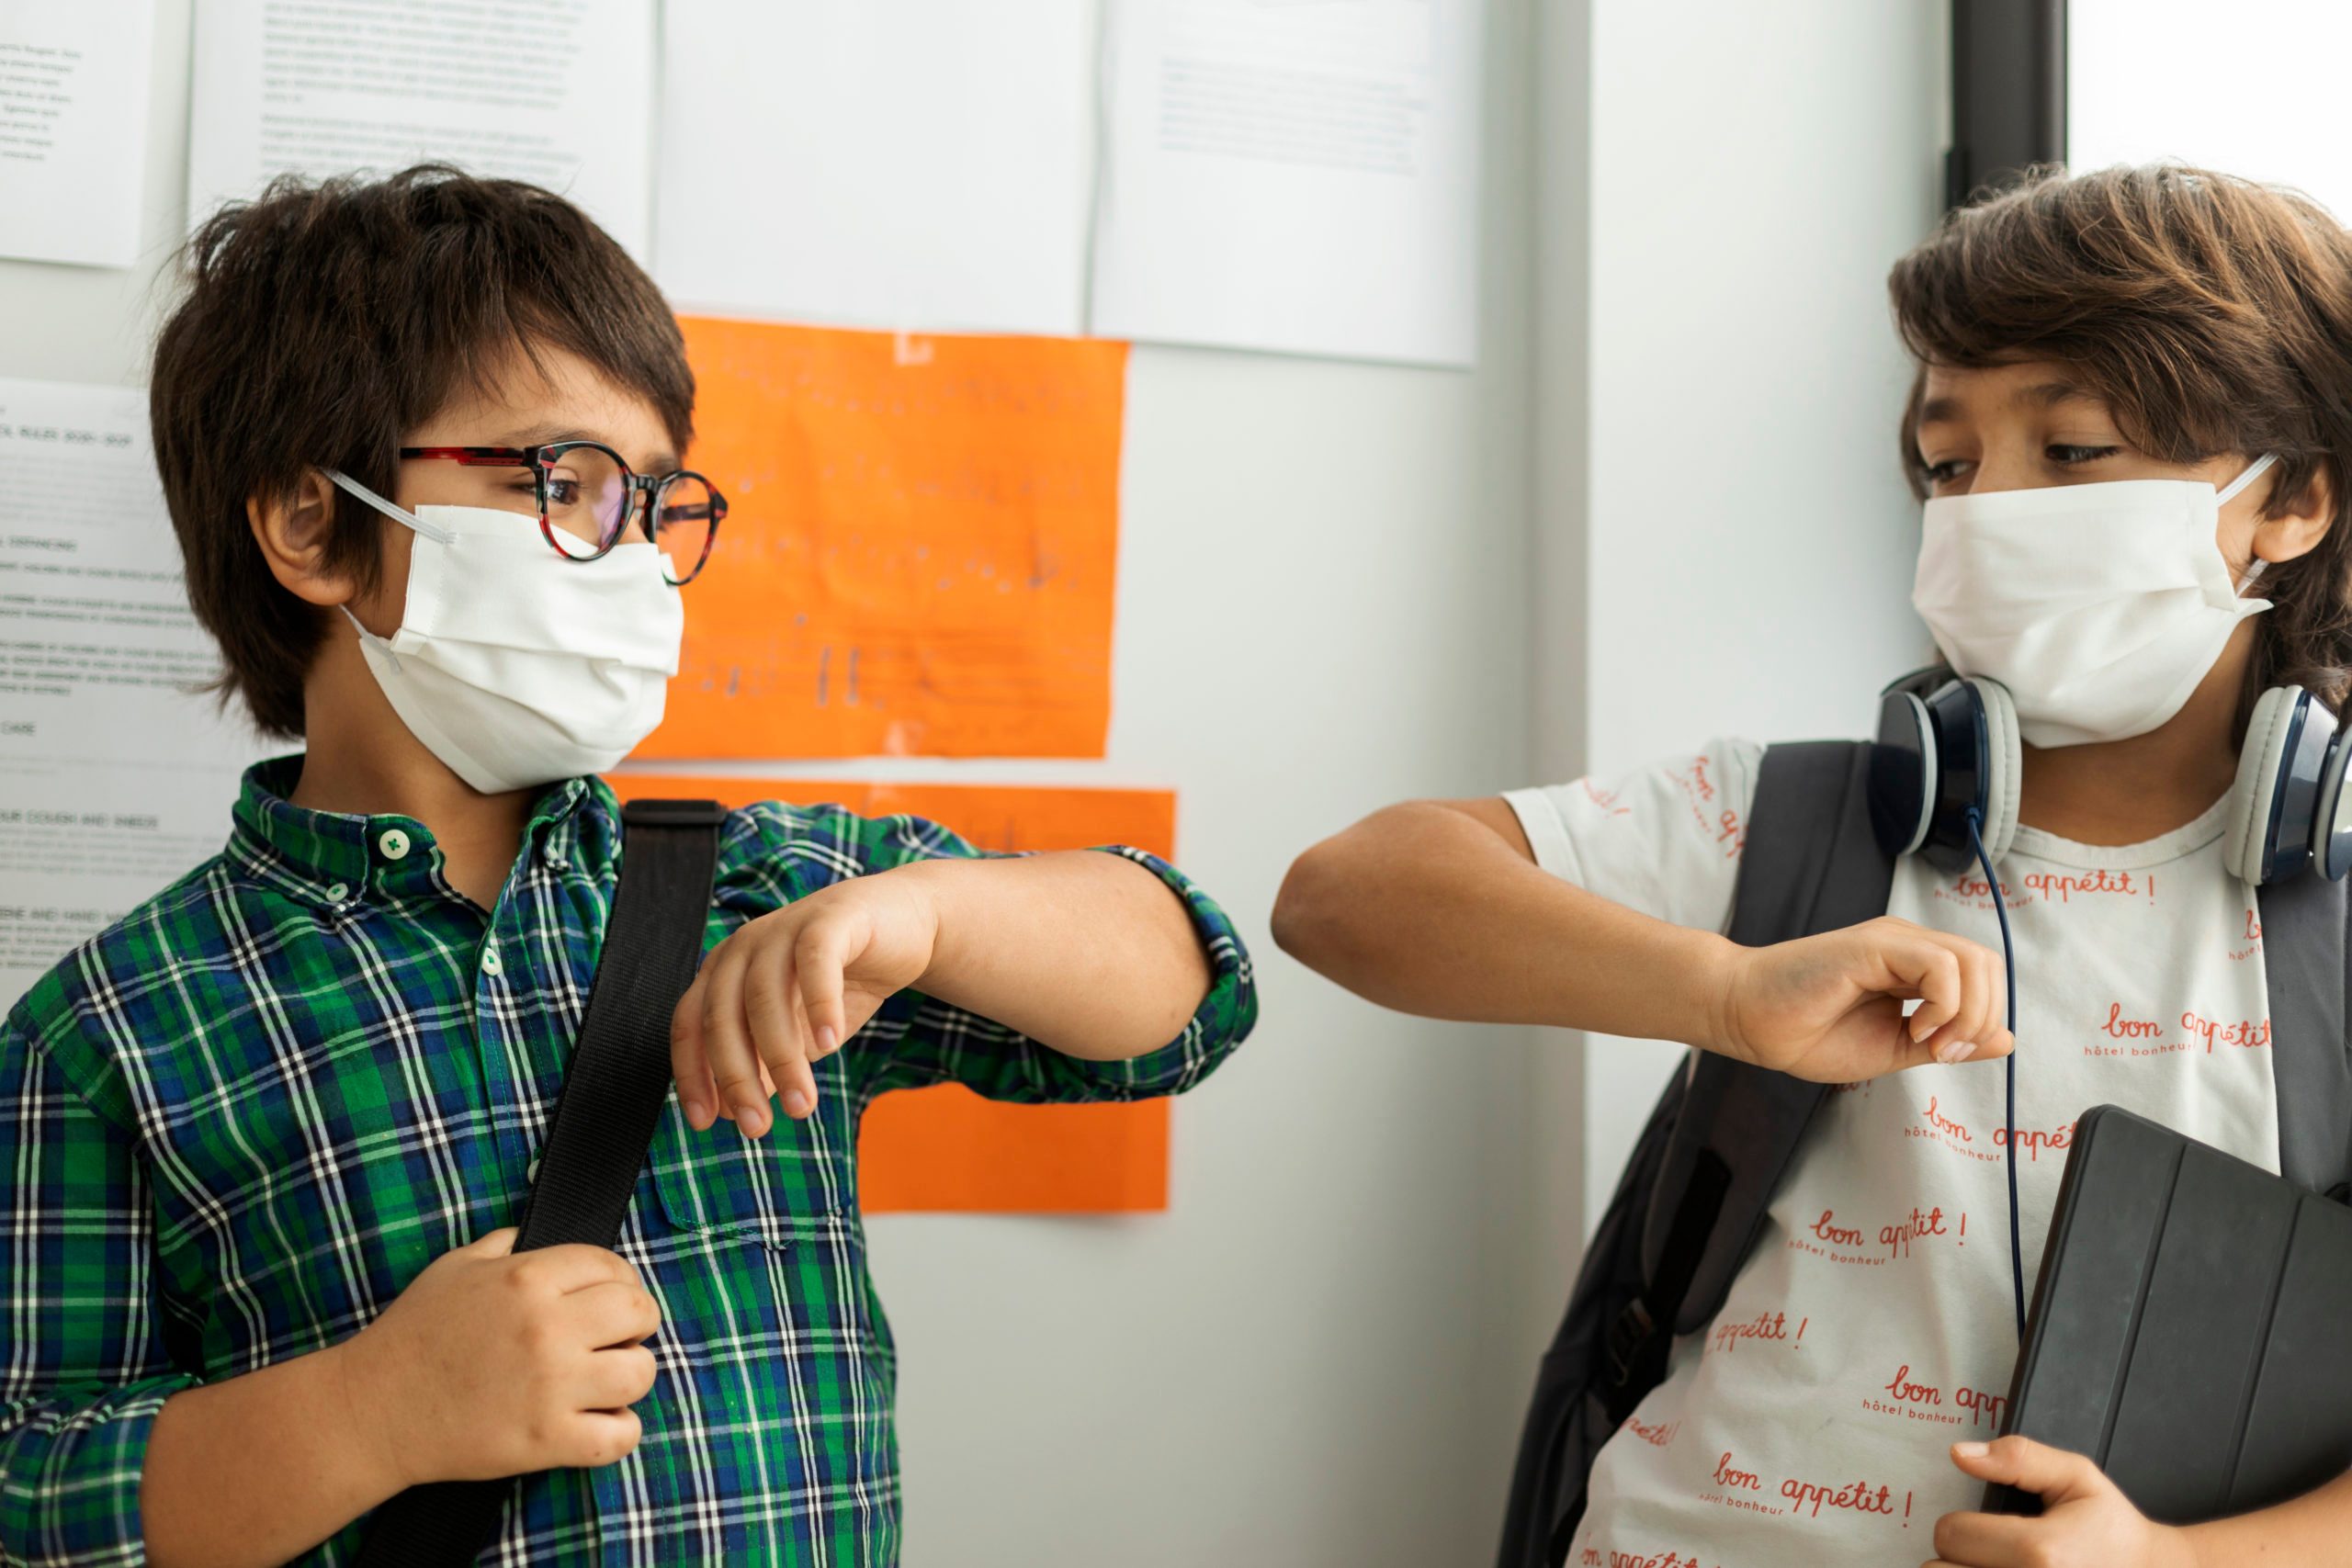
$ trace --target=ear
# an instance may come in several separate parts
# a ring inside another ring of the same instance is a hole
[[[2324,458],[2316,463],[2290,509],[2260,519],[2252,537],[2252,555],[2269,563],[2282,563],[2308,553],[2324,537],[2334,521],[2337,504],[2337,475],[2334,460]]]
[[[357,594],[357,582],[349,573],[331,570],[325,565],[337,502],[337,491],[322,471],[307,469],[290,491],[281,495],[253,494],[246,502],[249,526],[276,581],[289,592],[322,609],[347,604]]]

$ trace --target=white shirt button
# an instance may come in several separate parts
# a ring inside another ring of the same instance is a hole
[[[495,976],[502,973],[502,962],[494,944],[485,945],[481,960],[481,967],[485,974]]]
[[[535,1183],[540,1168],[540,1158],[535,1157],[529,1162],[526,1171],[526,1180],[530,1181]]]
[[[379,837],[378,847],[387,860],[397,861],[403,859],[411,848],[411,840],[403,830],[397,829],[388,829]]]
[[[348,897],[349,889],[345,883],[337,882],[331,885],[325,891],[331,902],[340,903]]]

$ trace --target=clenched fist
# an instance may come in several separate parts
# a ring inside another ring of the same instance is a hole
[[[1855,926],[1768,946],[1738,949],[1727,965],[1717,1002],[1713,1048],[1734,1057],[1821,1083],[1859,1081],[1934,1061],[1947,1064],[2007,1055],[2015,1043],[2006,1024],[2005,976],[2001,957],[1978,943],[1893,917],[1882,917]],[[1906,1019],[1904,1004],[1916,998],[1919,1005]]]

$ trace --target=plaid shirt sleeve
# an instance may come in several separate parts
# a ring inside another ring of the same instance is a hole
[[[890,998],[849,1043],[847,1064],[865,1099],[893,1089],[956,1081],[989,1099],[1029,1104],[1143,1100],[1185,1091],[1215,1069],[1252,1030],[1258,1010],[1250,961],[1225,911],[1172,866],[1144,851],[1114,846],[1105,849],[1154,873],[1182,900],[1212,971],[1212,984],[1185,1027],[1168,1043],[1136,1058],[1098,1062],[1068,1055],[979,1015],[909,989]],[[800,896],[852,875],[882,872],[920,860],[995,858],[938,823],[907,816],[865,818],[832,808],[814,812],[774,805],[752,813],[775,851],[789,860]]]
[[[134,1563],[144,1560],[140,1488],[147,1439],[155,1413],[167,1396],[198,1381],[173,1370],[151,1290],[152,1213],[147,1185],[129,1135],[94,1110],[20,1021],[0,1023],[0,1561],[44,1565]]]

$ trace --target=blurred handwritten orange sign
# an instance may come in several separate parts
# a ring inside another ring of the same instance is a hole
[[[989,1101],[953,1085],[883,1095],[867,1111],[860,1131],[859,1192],[865,1212],[1108,1213],[1162,1210],[1168,1205],[1168,1101],[1073,1106],[1019,1106]],[[734,807],[762,800],[840,805],[863,816],[915,815],[939,821],[984,849],[1057,850],[1122,842],[1168,857],[1173,853],[1175,796],[1167,791],[1015,786],[878,784],[624,773],[608,778],[621,797],[716,798]]]
[[[1102,756],[1107,733],[1125,344],[1101,340],[900,335],[688,317],[681,321],[697,385],[697,438],[689,460],[729,502],[708,569],[686,591],[687,626],[681,671],[669,687],[666,720],[636,753],[642,759],[808,757],[877,754]]]

